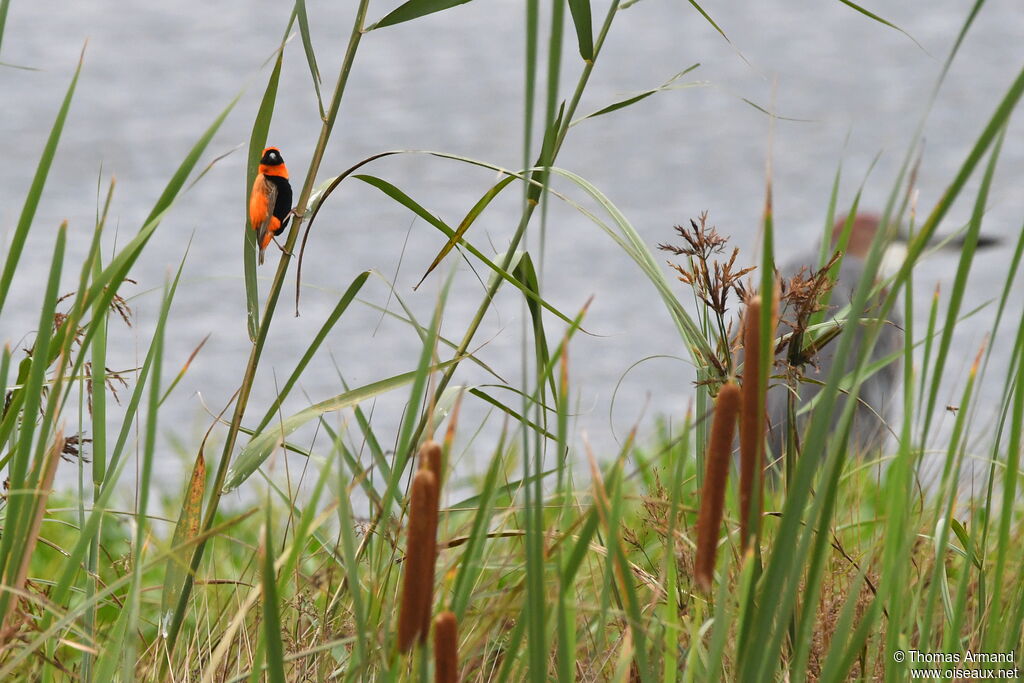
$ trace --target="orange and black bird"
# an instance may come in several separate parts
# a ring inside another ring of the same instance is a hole
[[[263,264],[265,251],[271,240],[286,228],[292,208],[292,190],[288,179],[289,174],[279,150],[274,147],[268,147],[263,152],[249,201],[249,213],[252,227],[256,232],[256,238],[259,249],[259,263]]]

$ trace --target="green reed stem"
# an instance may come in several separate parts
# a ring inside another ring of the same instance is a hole
[[[222,455],[219,463],[203,523],[203,532],[213,527],[232,453],[235,446],[260,359],[290,262],[294,246],[298,238],[308,202],[336,119],[358,47],[362,37],[369,0],[360,0],[350,37],[329,111],[323,123],[298,202],[291,228],[273,281],[269,291],[257,337],[253,345],[239,392]],[[205,538],[196,545],[182,591],[171,622],[167,637],[167,656],[173,651],[190,597],[195,575],[202,558],[206,543]]]

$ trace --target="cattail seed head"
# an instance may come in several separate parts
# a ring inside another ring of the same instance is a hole
[[[422,445],[419,452],[419,467],[422,469],[427,469],[434,474],[439,486],[443,480],[442,473],[443,466],[442,461],[443,454],[440,444],[433,440],[427,440]]]
[[[431,509],[432,518],[431,525],[434,531],[428,539],[429,549],[425,552],[430,559],[429,565],[426,569],[427,575],[426,583],[431,594],[434,585],[436,558],[437,553],[436,544],[436,534],[439,518],[439,492],[443,467],[442,461],[443,455],[442,448],[436,441],[428,440],[420,448],[420,467],[433,473],[438,484],[438,497]],[[426,609],[422,612],[422,623],[419,635],[419,644],[425,644],[429,635],[432,612],[431,607],[431,602],[428,598]]]
[[[432,600],[434,554],[436,545],[438,494],[437,477],[428,469],[419,469],[414,476],[411,489],[407,540],[398,630],[398,650],[403,653],[410,650],[423,630],[425,614],[429,614]]]
[[[706,458],[706,468],[697,527],[697,548],[695,570],[697,583],[704,591],[710,591],[711,587],[719,534],[723,516],[724,499],[731,451],[741,399],[739,387],[732,382],[726,382],[721,388],[715,402],[714,414]]]
[[[763,463],[762,452],[764,440],[763,413],[765,388],[761,386],[761,366],[760,340],[761,296],[752,298],[747,304],[744,319],[743,343],[744,361],[740,433],[740,525],[742,546],[747,547],[750,531],[751,507],[756,506],[757,510],[754,514],[759,518],[761,513],[761,498],[763,490]]]
[[[434,637],[435,679],[436,683],[456,683],[458,679],[458,659],[457,646],[458,642],[457,627],[457,620],[454,613],[447,611],[439,614],[434,622]]]

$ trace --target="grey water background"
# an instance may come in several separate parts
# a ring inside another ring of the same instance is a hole
[[[707,6],[731,45],[685,2],[644,0],[619,13],[579,109],[582,114],[661,83],[697,61],[702,65],[683,80],[701,86],[662,92],[624,110],[579,124],[571,131],[557,164],[587,178],[617,205],[652,249],[701,211],[743,250],[741,261],[756,263],[770,119],[743,99],[792,119],[776,121],[772,138],[778,260],[816,248],[837,166],[843,164],[839,206],[848,205],[863,181],[865,208],[882,208],[942,65],[972,3],[952,0],[880,4],[873,8],[919,41],[870,20],[838,2],[761,2]],[[9,303],[0,318],[0,342],[30,344],[56,227],[65,218],[71,227],[66,286],[71,289],[94,226],[97,186],[118,177],[105,253],[131,238],[192,143],[244,85],[243,95],[200,164],[246,142],[291,6],[281,2],[71,3],[42,0],[12,3],[0,61],[39,70],[0,69],[3,90],[0,231],[6,249],[39,155],[84,41],[88,39],[81,81]],[[522,160],[523,6],[510,0],[478,0],[452,10],[364,36],[320,176],[326,179],[371,154],[390,149],[437,149],[519,169]],[[175,492],[207,426],[238,386],[248,355],[241,253],[245,205],[244,148],[220,161],[176,203],[131,274],[139,284],[124,288],[137,317],[132,330],[112,321],[110,367],[123,370],[141,363],[159,307],[159,290],[191,244],[169,326],[163,378],[168,383],[205,335],[211,335],[162,413],[158,482]],[[638,268],[585,215],[553,201],[547,214],[543,281],[546,298],[571,317],[593,296],[585,326],[594,336],[578,335],[570,353],[578,444],[584,434],[600,456],[611,455],[634,423],[646,434],[659,414],[679,419],[693,400],[693,370],[663,305]],[[484,294],[475,274],[453,256],[415,293],[412,288],[443,243],[442,235],[372,188],[351,180],[335,194],[317,220],[303,266],[302,316],[291,316],[294,267],[269,338],[246,422],[256,422],[345,287],[361,270],[373,268],[396,282],[396,291],[426,324],[448,268],[457,268],[443,330],[457,341]],[[1016,0],[992,0],[973,25],[927,119],[925,153],[917,184],[922,215],[937,201],[1024,61],[1024,14]],[[342,391],[339,373],[354,387],[413,369],[421,343],[412,328],[359,304],[344,316],[284,409],[285,415]],[[436,158],[404,155],[367,166],[454,225],[496,179],[494,174]],[[319,115],[300,40],[287,44],[270,143],[280,147],[299,188],[319,132]],[[1012,245],[1024,221],[1024,133],[1018,116],[1009,126],[983,228]],[[515,386],[521,378],[522,298],[505,286],[473,343],[480,357]],[[332,92],[357,3],[307,2],[325,97]],[[1014,294],[980,393],[975,435],[991,435],[1022,304]],[[941,396],[940,434],[952,424],[943,407],[957,403],[971,361],[996,315],[991,304],[958,331]],[[510,189],[475,224],[468,237],[487,254],[503,251],[515,228],[520,194]],[[492,414],[476,439],[469,439],[487,411],[478,403],[466,405],[459,473],[479,472],[497,439],[503,417]],[[965,310],[999,296],[1013,249],[979,254],[966,291]],[[937,253],[915,272],[915,323],[922,330],[936,284],[950,290],[957,256]],[[394,439],[407,389],[366,405],[385,447]],[[943,226],[946,233],[962,225],[970,214],[979,171]],[[570,95],[581,66],[568,30],[561,93]],[[369,301],[401,311],[383,280],[373,278],[363,293]],[[495,379],[464,361],[456,384],[495,383]],[[527,246],[539,257],[539,220],[534,220]],[[259,270],[264,295],[278,258]],[[371,20],[399,4],[373,2]],[[563,326],[548,318],[549,337],[558,340]],[[510,391],[489,388],[495,396],[518,406]],[[557,187],[579,200],[582,193],[562,181]],[[606,4],[595,3],[595,24]]]

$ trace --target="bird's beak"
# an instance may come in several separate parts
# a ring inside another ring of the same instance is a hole
[[[977,240],[976,249],[983,249],[993,247],[1002,244],[1002,239],[993,235],[985,234],[979,234]],[[942,250],[947,251],[962,251],[966,241],[966,237],[962,234],[954,237],[945,242],[942,246]]]

